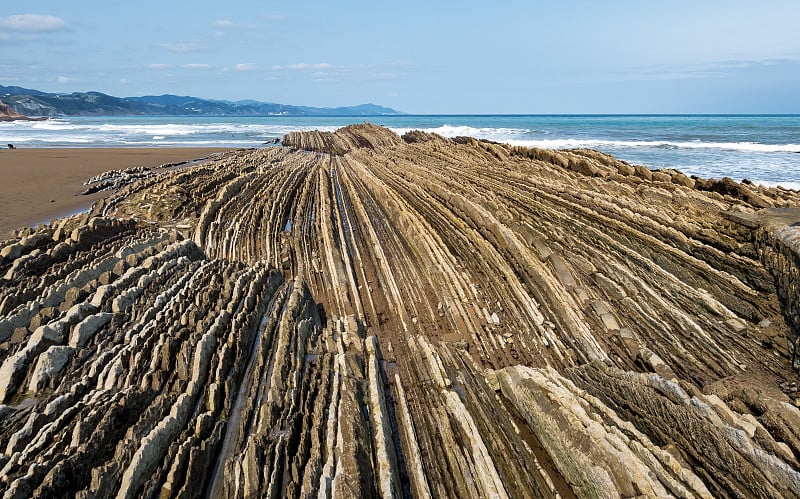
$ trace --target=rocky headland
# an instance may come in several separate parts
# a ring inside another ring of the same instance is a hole
[[[21,114],[17,112],[3,102],[0,102],[0,122],[15,121],[41,121],[47,118],[31,118]]]
[[[549,151],[415,132],[400,136],[380,127],[359,124],[334,132],[292,133],[279,146],[235,153],[182,170],[112,172],[93,180],[113,190],[88,213],[18,234],[0,245],[0,488],[6,497],[770,497],[800,497],[800,395],[797,391],[800,252],[800,194],[741,183],[691,178],[672,170],[651,171],[591,150]]]

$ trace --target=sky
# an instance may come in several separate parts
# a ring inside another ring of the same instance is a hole
[[[253,99],[267,102],[326,107],[373,103],[416,114],[742,113],[800,113],[800,0],[608,1],[551,0],[503,1],[319,1],[290,2],[221,0],[115,2],[88,0],[0,0],[0,85],[14,85],[51,92],[96,91],[118,96],[174,94],[229,100]]]

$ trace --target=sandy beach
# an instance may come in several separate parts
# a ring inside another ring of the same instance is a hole
[[[215,152],[228,150],[216,148],[92,148],[52,149],[0,149],[0,232],[0,240],[8,238],[15,229],[26,226],[33,226],[51,219],[72,214],[89,208],[93,202],[103,197],[107,193],[98,193],[88,196],[77,195],[84,189],[83,182],[102,172],[136,166],[158,166],[165,163],[203,158]]]

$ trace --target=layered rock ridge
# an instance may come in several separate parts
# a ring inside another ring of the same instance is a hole
[[[554,151],[520,148],[467,138],[448,139],[418,131],[399,136],[381,126],[355,125],[336,131],[287,134],[281,146],[231,154],[190,168],[121,177],[117,189],[88,214],[20,234],[0,247],[0,481],[5,497],[76,495],[80,497],[800,497],[800,413],[796,405],[797,375],[791,366],[797,350],[798,193],[732,182],[694,179],[672,170],[651,171],[590,150]]]

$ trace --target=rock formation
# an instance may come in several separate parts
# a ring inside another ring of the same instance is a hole
[[[691,178],[673,170],[651,171],[590,150],[548,151],[414,132],[401,136],[380,127],[359,124],[338,131],[288,134],[280,146],[228,155],[186,169],[113,174],[106,187],[116,189],[87,215],[64,219],[50,227],[23,231],[0,247],[0,484],[5,496],[172,497],[800,497],[800,411],[797,407],[800,252],[800,194],[782,189]]]
[[[29,120],[40,120],[44,118],[30,118],[21,114],[20,114],[4,103],[0,101],[0,122],[6,121]]]

